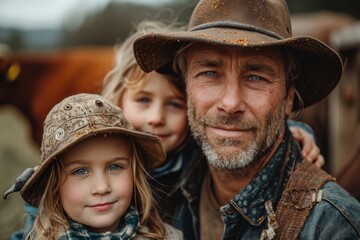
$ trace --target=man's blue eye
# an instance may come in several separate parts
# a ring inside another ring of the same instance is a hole
[[[250,76],[249,79],[254,81],[258,81],[262,80],[262,78],[258,76],[254,75],[255,76]]]
[[[208,72],[204,72],[203,75],[207,77],[215,77],[216,75],[216,73],[211,71],[206,71]]]

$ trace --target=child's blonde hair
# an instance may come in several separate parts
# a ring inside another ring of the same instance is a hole
[[[38,210],[38,214],[35,219],[33,227],[27,237],[27,239],[37,239],[42,240],[55,239],[60,230],[69,227],[69,223],[65,211],[61,205],[59,192],[61,185],[61,173],[63,166],[60,156],[51,163],[44,179],[48,179],[45,188],[45,190],[40,200]],[[165,230],[164,228],[164,224],[160,218],[158,213],[154,207],[152,193],[147,181],[148,174],[142,162],[142,152],[138,150],[137,145],[138,144],[132,137],[128,137],[128,141],[131,157],[130,161],[133,174],[134,188],[132,203],[135,205],[139,215],[139,225],[138,234],[139,234],[150,239],[164,239]]]
[[[167,24],[160,21],[141,21],[137,27],[136,31],[126,39],[123,43],[116,46],[116,66],[104,77],[103,88],[101,95],[118,105],[120,104],[121,98],[123,93],[126,88],[136,88],[145,85],[148,79],[149,74],[145,73],[138,65],[135,58],[133,50],[133,42],[139,37],[152,32],[170,32],[185,29],[178,23]],[[180,76],[171,75],[170,79],[174,86],[185,96],[185,85]]]

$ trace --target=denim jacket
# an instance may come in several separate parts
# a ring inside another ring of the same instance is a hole
[[[283,142],[267,165],[260,171],[256,177],[227,204],[221,207],[220,211],[224,222],[224,233],[222,239],[259,239],[262,231],[264,230],[267,224],[267,215],[264,205],[265,201],[270,200],[274,203],[275,209],[291,173],[302,159],[299,147],[287,128]],[[334,182],[328,182],[323,187],[323,197],[321,202],[314,206],[307,219],[299,235],[299,239],[360,239],[360,203]],[[176,219],[175,226],[183,231],[185,239],[194,240],[201,239],[199,235],[200,231],[199,220],[199,205],[201,185],[207,170],[207,161],[203,158],[195,161],[188,171],[188,175],[184,177],[181,187],[183,197],[182,202],[177,205],[176,210]],[[285,153],[290,151],[290,155]]]

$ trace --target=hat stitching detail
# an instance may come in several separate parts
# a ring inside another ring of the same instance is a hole
[[[92,118],[93,113],[92,115],[91,112],[91,107],[88,107],[86,103],[86,100],[81,98],[78,98],[78,101],[80,105],[82,105],[84,110],[83,111],[87,118],[90,129],[92,129],[96,128],[96,124],[95,124],[93,119]],[[95,105],[98,106],[97,101],[99,100],[95,100]],[[94,114],[94,116],[96,115],[98,114]]]
[[[55,135],[55,139],[58,140],[58,141],[63,139],[65,135],[65,131],[64,129],[60,127],[60,128],[57,129]]]
[[[210,28],[214,28],[218,27],[223,28],[228,28],[228,27],[242,30],[246,30],[258,32],[263,34],[277,39],[280,40],[284,39],[283,37],[276,33],[262,28],[256,27],[257,26],[242,23],[227,21],[217,21],[215,22],[211,22],[198,25],[190,29],[189,31],[195,31],[202,30]]]

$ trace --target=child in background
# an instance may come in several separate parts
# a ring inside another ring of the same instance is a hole
[[[187,109],[186,104],[185,85],[183,81],[175,75],[162,74],[155,71],[148,73],[143,72],[138,65],[135,59],[132,46],[136,38],[150,32],[170,32],[180,28],[178,26],[156,21],[143,21],[138,26],[137,31],[127,38],[122,44],[118,46],[116,53],[116,65],[112,71],[105,77],[103,88],[102,95],[116,104],[121,107],[125,116],[135,129],[157,135],[161,140],[167,155],[167,161],[161,166],[153,170],[150,174],[157,180],[150,183],[157,186],[154,189],[159,190],[156,195],[157,200],[160,202],[162,210],[166,210],[167,202],[171,202],[171,193],[177,189],[173,188],[178,184],[180,177],[188,162],[195,158],[200,151],[195,142],[191,137],[186,114]],[[161,192],[166,193],[163,197]]]
[[[25,201],[31,205],[38,208],[38,213],[27,239],[148,239],[182,239],[182,233],[168,225],[163,223],[153,205],[152,195],[146,180],[148,170],[162,163],[166,157],[160,141],[153,135],[134,130],[124,117],[120,109],[101,96],[93,94],[78,94],[65,99],[52,108],[44,123],[44,131],[41,150],[42,163],[37,167],[20,192]]]
[[[160,70],[146,73],[141,70],[136,61],[133,51],[133,43],[135,39],[147,33],[154,32],[168,32],[180,30],[179,26],[153,21],[143,21],[138,26],[137,31],[128,38],[117,48],[116,59],[116,65],[113,70],[109,72],[104,81],[102,95],[116,104],[121,107],[125,116],[135,129],[145,132],[149,132],[158,136],[161,140],[167,155],[167,158],[164,164],[154,169],[151,173],[155,180],[151,182],[156,191],[156,200],[158,201],[165,218],[172,215],[173,207],[172,201],[176,201],[176,191],[182,178],[181,175],[185,173],[188,162],[198,160],[201,155],[201,151],[190,135],[186,113],[187,109],[186,104],[186,98],[185,83],[179,76],[166,74]],[[304,124],[292,121],[288,121],[294,134],[294,135],[301,145],[303,154],[305,158],[319,166],[324,164],[323,158],[318,148],[309,134],[304,129],[308,130],[313,135],[311,128]]]

